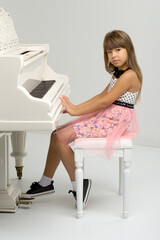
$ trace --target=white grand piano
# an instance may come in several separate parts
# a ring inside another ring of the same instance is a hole
[[[11,16],[1,8],[0,11],[0,212],[15,212],[17,208],[17,203],[21,195],[20,190],[12,185],[10,185],[8,167],[8,137],[11,136],[11,139],[13,151],[10,156],[15,157],[15,164],[17,171],[17,175],[20,180],[22,176],[23,157],[26,156],[25,147],[26,131],[44,131],[48,130],[52,131],[56,129],[63,107],[60,103],[59,96],[63,94],[68,96],[70,92],[69,80],[67,76],[55,73],[47,64],[47,58],[49,51],[49,46],[46,44],[36,44],[32,45],[26,44],[20,44],[15,30]]]

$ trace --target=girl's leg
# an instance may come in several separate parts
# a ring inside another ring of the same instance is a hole
[[[47,157],[46,166],[45,165],[44,175],[50,178],[52,178],[59,164],[60,160],[61,160],[67,171],[71,180],[71,181],[75,181],[75,169],[74,158],[74,154],[72,150],[69,146],[68,144],[74,140],[75,140],[76,136],[76,134],[73,127],[72,126],[57,131],[52,133],[51,138],[49,149]]]
[[[63,164],[65,167],[69,175],[73,188],[73,192],[72,190],[68,191],[73,193],[75,199],[76,199],[76,195],[75,174],[75,169],[74,154],[71,148],[68,144],[77,138],[76,134],[73,127],[71,125],[70,127],[66,127],[57,131],[52,133],[51,138],[45,169],[41,181],[38,183],[36,182],[31,185],[30,190],[25,193],[31,196],[36,196],[47,193],[54,192],[54,188],[53,183],[51,180],[59,164],[60,160],[62,160]],[[89,179],[84,179],[83,182],[83,204],[86,204],[90,190],[91,186],[91,180]],[[46,186],[46,181],[48,182]],[[43,184],[45,181],[45,185]]]
[[[70,179],[72,182],[75,181],[75,168],[74,157],[74,153],[70,146],[68,144],[76,139],[76,137],[77,137],[73,127],[71,126],[56,132],[55,143],[57,151],[61,160],[69,175]]]
[[[53,178],[55,172],[60,162],[60,158],[56,148],[55,141],[55,133],[54,131],[51,135],[50,144],[47,156],[46,163],[43,175],[44,175],[50,178]]]

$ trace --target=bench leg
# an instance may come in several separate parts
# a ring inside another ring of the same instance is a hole
[[[119,195],[123,195],[123,159],[121,156],[119,159]]]
[[[124,151],[123,168],[123,210],[122,214],[123,218],[128,218],[129,214],[129,194],[130,178],[130,174],[131,158],[131,149],[127,149],[125,150]]]
[[[78,219],[79,218],[82,217],[83,213],[83,149],[75,149],[74,155],[75,157],[75,166],[76,168],[75,173],[76,185],[76,189],[77,205],[76,203],[77,207],[77,211],[76,215]]]

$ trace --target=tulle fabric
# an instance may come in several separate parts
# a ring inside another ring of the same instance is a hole
[[[74,140],[77,138],[93,138],[97,137],[106,138],[106,151],[108,159],[112,158],[113,152],[113,143],[120,140],[122,138],[127,138],[131,139],[135,137],[139,131],[139,128],[136,114],[135,109],[132,109],[125,107],[113,104],[105,109],[96,112],[83,115],[69,122],[58,127],[56,131],[57,135],[62,132],[69,130],[67,144],[71,143],[70,146],[74,145]],[[73,131],[70,130],[73,129]]]

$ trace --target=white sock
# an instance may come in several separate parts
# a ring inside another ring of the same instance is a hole
[[[41,179],[38,183],[42,186],[45,187],[51,184],[52,178],[46,177],[44,174]]]
[[[76,182],[74,181],[72,182],[70,183],[72,183],[73,191],[76,191]]]

